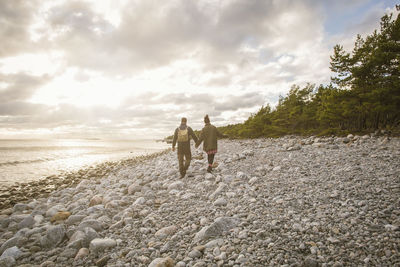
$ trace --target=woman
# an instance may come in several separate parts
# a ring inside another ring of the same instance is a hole
[[[215,126],[211,124],[208,115],[204,116],[204,121],[205,125],[200,134],[200,138],[196,144],[196,149],[204,140],[203,146],[203,150],[207,153],[208,157],[208,165],[207,172],[211,172],[212,171],[212,167],[215,155],[217,152],[217,139],[218,137],[222,138],[227,136],[220,133]]]

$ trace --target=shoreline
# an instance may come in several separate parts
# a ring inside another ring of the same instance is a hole
[[[168,152],[172,149],[168,148],[161,151],[144,155],[135,156],[132,158],[113,161],[107,161],[88,167],[80,169],[76,171],[65,171],[60,174],[47,176],[35,181],[21,183],[17,182],[12,185],[7,185],[0,189],[0,212],[6,209],[11,208],[18,203],[24,203],[33,200],[33,199],[46,197],[51,193],[56,190],[67,188],[73,185],[76,185],[84,179],[96,180],[108,175],[119,170],[119,169],[128,165],[134,165],[149,159],[155,158]]]

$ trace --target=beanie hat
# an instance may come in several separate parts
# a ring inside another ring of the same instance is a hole
[[[210,120],[207,114],[204,118],[204,122],[206,123],[210,123]]]

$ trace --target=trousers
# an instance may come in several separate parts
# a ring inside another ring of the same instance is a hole
[[[178,157],[179,169],[180,173],[182,176],[186,174],[186,172],[190,165],[191,159],[191,153],[189,152],[186,152],[182,153],[178,153]]]

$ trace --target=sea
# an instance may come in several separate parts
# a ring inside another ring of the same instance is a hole
[[[8,140],[0,139],[0,187],[5,187],[19,183],[24,183],[38,180],[51,175],[59,175],[66,172],[76,171],[80,169],[110,161],[117,161],[132,158],[137,156],[146,155],[162,151],[171,146],[164,142],[153,140],[112,140],[90,139],[56,139],[52,140],[46,139],[16,139]]]

